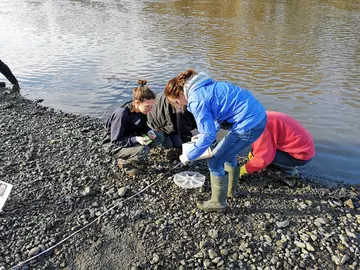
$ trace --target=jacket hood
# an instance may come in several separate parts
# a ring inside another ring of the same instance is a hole
[[[184,86],[184,94],[186,99],[188,100],[188,97],[191,91],[193,91],[199,87],[209,83],[210,82],[212,82],[212,80],[209,75],[204,72],[201,72],[194,76],[193,76],[187,80]]]

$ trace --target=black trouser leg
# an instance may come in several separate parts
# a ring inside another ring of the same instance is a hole
[[[17,84],[18,82],[14,75],[13,74],[10,69],[5,63],[0,60],[0,73],[1,73],[13,84]]]

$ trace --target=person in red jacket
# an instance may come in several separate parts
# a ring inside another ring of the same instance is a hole
[[[287,176],[294,178],[298,177],[298,172],[296,169],[297,166],[301,166],[309,163],[315,154],[315,149],[313,139],[310,133],[297,121],[291,117],[283,113],[271,111],[266,111],[267,117],[268,120],[264,131],[260,137],[252,144],[252,150],[249,154],[249,161],[240,168],[240,177],[245,174],[257,172],[270,165],[278,169]],[[296,184],[296,180],[285,182],[292,187]]]

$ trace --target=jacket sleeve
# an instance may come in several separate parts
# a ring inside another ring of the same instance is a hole
[[[198,139],[192,148],[190,148],[186,154],[189,160],[193,160],[203,154],[206,150],[213,142],[216,138],[216,131],[215,122],[212,116],[211,111],[207,104],[204,102],[201,103],[197,102],[191,102],[189,105],[189,109],[194,115],[197,126],[199,132]]]
[[[258,172],[266,167],[271,164],[274,159],[276,152],[276,139],[269,131],[265,129],[263,133],[252,145],[253,158],[244,165],[248,173]]]
[[[136,138],[136,137],[129,136],[125,136],[126,123],[128,118],[128,115],[125,109],[121,112],[117,113],[112,116],[110,133],[111,143],[121,147],[129,147],[134,145],[137,143]]]
[[[139,130],[139,133],[143,134],[147,134],[148,131],[153,130],[148,126],[147,121],[147,116],[145,114],[141,114],[141,122]]]
[[[183,143],[185,143],[191,141],[192,133],[191,131],[196,128],[195,120],[193,115],[186,109],[184,112],[178,112],[176,113],[176,117],[177,129]]]
[[[156,105],[152,110],[151,112],[147,114],[147,119],[150,126],[156,130],[161,132],[165,134],[166,135],[176,132],[175,125],[174,127],[174,122],[177,119],[173,119],[175,114],[172,107],[166,99],[164,93],[159,93],[157,96],[156,101],[157,101]]]

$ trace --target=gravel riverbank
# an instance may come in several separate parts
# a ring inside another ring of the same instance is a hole
[[[210,190],[208,179],[203,188],[192,190],[179,189],[171,180],[175,173],[186,170],[195,170],[209,177],[205,162],[198,162],[190,168],[179,167],[169,172],[179,162],[166,160],[170,153],[164,150],[152,150],[148,164],[141,164],[139,176],[129,177],[123,174],[101,148],[103,124],[100,120],[84,116],[78,116],[51,109],[0,89],[0,179],[14,185],[12,192],[0,216],[0,270],[7,269],[52,246],[91,221],[104,212],[159,179],[157,183],[139,195],[115,208],[103,217],[56,248],[23,265],[17,269],[359,269],[360,217],[360,187],[332,185],[327,186],[311,179],[302,179],[294,189],[283,185],[276,173],[268,170],[241,180],[238,198],[228,200],[229,208],[226,213],[203,213],[196,209],[196,200],[208,198]]]

